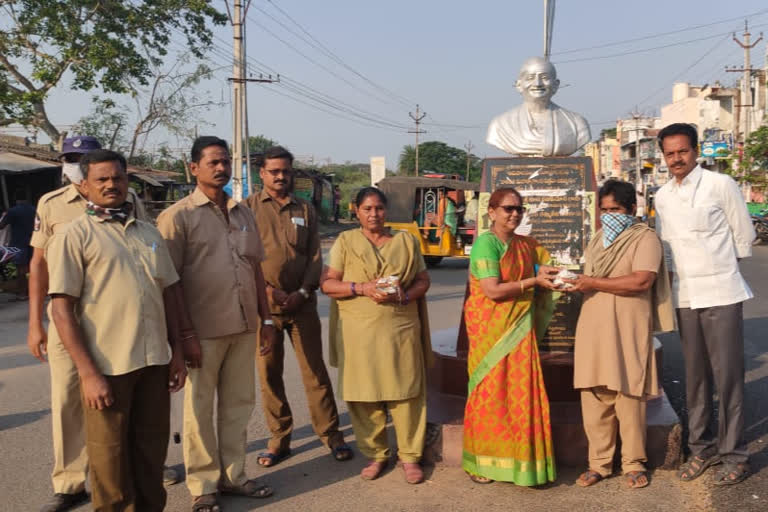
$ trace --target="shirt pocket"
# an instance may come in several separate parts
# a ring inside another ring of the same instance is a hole
[[[242,258],[253,260],[258,260],[261,258],[260,241],[254,231],[237,231],[235,238],[235,243],[237,254]]]
[[[161,278],[157,251],[159,248],[159,242],[153,241],[146,241],[141,244],[139,251],[140,256],[145,267],[150,276],[155,280],[159,280]]]
[[[307,250],[309,235],[309,231],[307,227],[292,223],[287,228],[288,230],[287,239],[291,246],[298,252],[304,254]]]
[[[722,215],[722,210],[716,204],[710,203],[696,206],[691,209],[691,215],[688,221],[690,230],[696,237],[707,236],[713,232],[716,228]]]

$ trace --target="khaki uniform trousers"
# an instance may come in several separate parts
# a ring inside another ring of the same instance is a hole
[[[371,460],[382,461],[388,459],[391,455],[386,432],[387,410],[391,416],[396,435],[398,450],[398,457],[402,462],[415,463],[421,460],[423,451],[426,431],[426,389],[417,396],[409,399],[394,401],[370,402],[347,402],[348,409],[356,439],[357,445],[362,454]]]
[[[106,377],[112,391],[115,402],[110,407],[100,410],[83,405],[89,459],[93,509],[98,512],[162,512],[166,503],[166,493],[163,483],[163,464],[166,458],[170,425],[170,394],[168,390],[168,365],[145,367],[126,374]]]
[[[257,358],[263,408],[272,437],[267,445],[269,449],[276,452],[289,450],[293,425],[292,413],[286,396],[283,378],[285,350],[283,333],[287,332],[294,349],[304,386],[314,431],[327,447],[332,448],[343,444],[343,436],[339,429],[339,419],[331,382],[323,359],[322,330],[317,310],[305,311],[291,315],[273,315],[275,326],[279,333],[277,342],[269,355]]]
[[[589,444],[589,469],[607,477],[613,472],[613,461],[616,445],[617,433],[620,433],[621,439],[622,470],[625,474],[632,471],[645,471],[646,453],[645,445],[646,437],[646,400],[630,396],[602,387],[581,389],[581,403],[584,428]]]
[[[201,340],[202,356],[202,368],[189,369],[184,400],[183,448],[187,486],[193,496],[216,493],[220,481],[226,485],[243,485],[247,480],[245,469],[247,427],[255,405],[255,363],[257,338],[255,333],[243,333],[235,335]],[[215,398],[217,407],[214,415]]]
[[[87,476],[88,459],[86,449],[84,419],[80,391],[80,381],[77,369],[69,354],[63,346],[51,321],[48,332],[48,359],[51,377],[51,411],[54,463],[52,478],[54,493],[75,494],[84,490]]]

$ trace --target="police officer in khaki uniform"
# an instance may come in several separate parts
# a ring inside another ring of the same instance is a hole
[[[76,367],[80,382],[93,508],[97,512],[138,510],[149,512],[161,512],[166,505],[166,493],[163,487],[163,469],[170,428],[170,391],[178,391],[184,384],[186,374],[177,319],[185,312],[178,300],[178,276],[161,235],[152,224],[134,219],[133,204],[127,201],[128,181],[125,157],[112,151],[96,150],[84,156],[81,165],[84,175],[82,190],[88,199],[84,213],[71,221],[63,233],[55,235],[47,247],[52,318],[63,345]]]
[[[102,147],[94,137],[81,136],[65,139],[62,149],[63,174],[70,183],[41,197],[38,204],[34,230],[30,245],[34,248],[30,266],[29,291],[29,320],[28,345],[32,354],[44,363],[47,355],[51,374],[51,412],[53,432],[54,464],[52,479],[55,494],[43,508],[42,512],[52,512],[68,510],[86,501],[88,497],[85,488],[87,461],[85,450],[85,434],[77,371],[71,359],[64,349],[54,326],[50,323],[48,335],[43,325],[43,304],[48,291],[48,268],[45,256],[45,250],[52,237],[62,233],[70,222],[84,213],[87,201],[78,188],[83,177],[79,170],[79,160],[84,154]],[[145,209],[133,191],[129,191],[128,200],[133,203],[136,219],[148,220]]]

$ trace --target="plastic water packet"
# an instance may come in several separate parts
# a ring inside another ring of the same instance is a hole
[[[566,289],[574,288],[572,284],[564,282],[564,279],[575,279],[579,276],[572,272],[567,269],[561,269],[555,277],[553,284],[559,289],[568,290]]]
[[[398,289],[399,281],[399,277],[395,275],[388,276],[377,279],[376,284],[376,288],[378,292],[389,294],[393,294],[397,293]]]

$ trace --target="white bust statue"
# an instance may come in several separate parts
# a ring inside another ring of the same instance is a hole
[[[486,142],[508,153],[524,156],[567,156],[572,154],[591,140],[590,128],[586,120],[580,115],[563,108],[550,101],[559,86],[555,68],[549,61],[539,57],[531,57],[524,62],[515,85],[523,98],[523,104],[494,118],[489,125]]]

